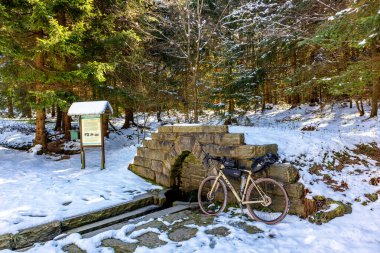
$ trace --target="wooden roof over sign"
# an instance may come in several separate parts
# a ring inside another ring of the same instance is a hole
[[[107,101],[88,101],[84,102],[76,102],[71,105],[68,111],[68,115],[71,116],[91,115],[108,114],[110,114],[109,115],[113,113],[113,110],[111,104]]]

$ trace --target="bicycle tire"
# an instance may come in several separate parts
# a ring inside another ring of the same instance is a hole
[[[247,208],[252,218],[270,225],[273,225],[283,220],[287,214],[289,210],[289,199],[286,191],[282,185],[276,181],[272,179],[268,178],[260,178],[255,181],[255,183],[266,195],[270,197],[271,202],[267,207],[260,203],[252,204],[247,204]],[[254,201],[263,198],[258,196],[258,192],[253,183],[248,188],[246,197],[246,201]],[[269,219],[264,218],[264,214],[269,217],[271,213],[275,218]]]
[[[211,176],[204,179],[201,183],[198,190],[198,203],[200,208],[202,212],[208,215],[217,215],[225,209],[227,202],[227,189],[225,184],[219,177],[218,181],[219,185],[217,189],[215,194],[214,192],[211,197],[209,194],[210,189],[211,191],[211,187],[215,181],[216,177],[215,176]],[[213,211],[213,207],[218,207],[217,211]]]

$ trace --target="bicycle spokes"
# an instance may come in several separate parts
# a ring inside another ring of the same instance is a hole
[[[250,188],[247,194],[248,209],[252,217],[256,219],[264,222],[270,224],[274,224],[282,220],[285,216],[288,211],[288,198],[286,192],[283,188],[281,184],[271,179],[259,179]]]
[[[214,180],[216,179],[212,177],[203,181],[199,190],[198,195],[198,201],[200,205],[202,211],[207,214],[214,215],[222,211],[226,204],[226,190],[225,185]]]

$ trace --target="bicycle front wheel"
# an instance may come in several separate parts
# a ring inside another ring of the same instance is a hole
[[[256,179],[255,184],[251,184],[247,192],[246,201],[256,201],[260,203],[248,203],[247,206],[249,212],[253,219],[272,225],[277,223],[284,219],[288,212],[289,208],[289,201],[288,196],[286,191],[281,184],[276,181],[272,179],[266,178],[261,178],[257,180]]]
[[[199,187],[198,194],[198,202],[199,206],[203,213],[210,215],[216,215],[224,210],[226,206],[227,202],[227,191],[226,187],[224,183],[220,178],[216,181],[216,176],[211,176],[204,179],[201,183]]]

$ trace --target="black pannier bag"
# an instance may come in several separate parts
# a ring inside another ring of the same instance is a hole
[[[236,163],[234,159],[227,158],[223,158],[225,159],[223,163],[226,169],[227,168],[236,168]]]
[[[236,169],[225,168],[224,170],[223,168],[223,173],[227,176],[229,176],[233,178],[239,178],[241,176],[242,172],[240,170]]]
[[[241,176],[242,172],[240,170],[236,169],[236,163],[234,159],[227,158],[223,158],[225,159],[223,163],[225,167],[223,170],[224,174],[227,176],[234,178],[239,178]]]

